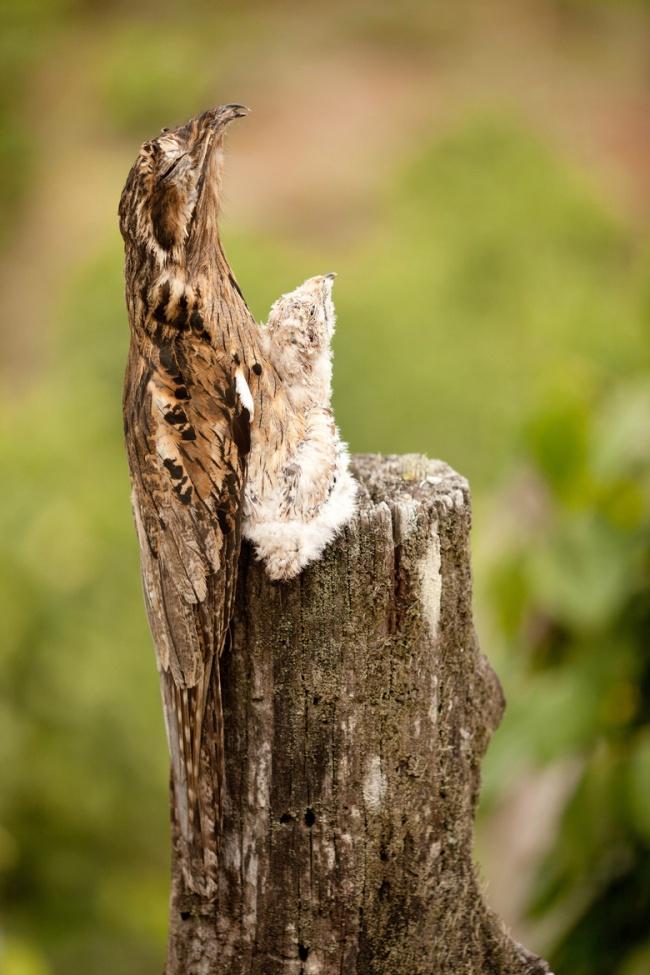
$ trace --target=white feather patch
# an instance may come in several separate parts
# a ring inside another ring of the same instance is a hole
[[[254,415],[254,401],[248,384],[241,370],[237,369],[235,375],[236,391],[240,398],[242,404],[249,412],[250,419],[253,419]]]

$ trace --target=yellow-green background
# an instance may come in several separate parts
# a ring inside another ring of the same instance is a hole
[[[227,251],[254,312],[261,320],[272,300],[308,275],[337,270],[336,410],[353,450],[422,451],[443,458],[469,477],[473,486],[476,599],[481,641],[504,682],[510,706],[487,756],[477,851],[489,898],[524,942],[551,957],[556,975],[645,975],[650,969],[650,744],[649,714],[650,312],[650,6],[634,1],[527,0],[244,3],[8,0],[0,12],[0,330],[2,357],[0,556],[0,970],[7,975],[154,975],[163,965],[167,904],[166,756],[154,661],[143,613],[121,435],[120,397],[127,338],[116,209],[122,183],[141,140],[220,101],[246,102],[254,113],[230,135],[223,230]]]

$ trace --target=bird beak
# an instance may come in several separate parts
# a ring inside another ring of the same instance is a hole
[[[246,106],[239,104],[229,104],[222,107],[221,111],[224,115],[228,115],[229,119],[244,117],[250,113],[250,109]]]
[[[187,125],[194,125],[194,133],[193,137],[196,148],[202,147],[204,151],[206,147],[218,143],[218,136],[231,121],[246,116],[249,111],[248,107],[238,104],[222,105],[203,113]]]
[[[215,150],[222,146],[222,135],[227,125],[234,120],[245,116],[249,111],[247,107],[239,104],[227,104],[205,112],[195,120],[194,152],[196,156],[198,172],[206,172],[214,156]]]
[[[318,275],[308,279],[304,282],[304,286],[308,286],[312,290],[316,292],[331,292],[334,280],[336,277],[336,272],[329,272],[329,273]]]
[[[220,106],[208,114],[211,116],[211,125],[215,130],[219,130],[223,128],[233,120],[247,116],[250,110],[246,106],[238,104],[229,104],[224,106]]]

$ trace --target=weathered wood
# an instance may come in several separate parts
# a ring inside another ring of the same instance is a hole
[[[167,975],[474,975],[531,975],[548,971],[546,964],[513,942],[483,902],[471,856],[473,820],[479,785],[479,763],[504,707],[499,683],[479,649],[471,617],[470,502],[467,482],[445,465],[416,455],[386,458],[358,456],[354,468],[362,486],[360,514],[323,559],[291,584],[271,583],[246,547],[241,558],[238,603],[232,643],[221,662],[226,732],[227,780],[220,888],[216,900],[207,903],[184,890],[179,847],[175,842]]]

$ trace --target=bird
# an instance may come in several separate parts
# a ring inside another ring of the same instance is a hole
[[[125,280],[130,339],[123,398],[124,427],[134,518],[139,541],[145,604],[156,651],[171,764],[174,816],[180,838],[182,876],[189,891],[209,898],[217,894],[225,783],[224,739],[219,664],[232,619],[248,463],[253,445],[265,476],[273,480],[286,461],[287,446],[304,435],[304,418],[294,410],[275,366],[265,355],[263,332],[251,313],[220,244],[219,225],[225,132],[232,121],[248,114],[244,105],[228,104],[206,111],[144,143],[128,175],[117,212],[125,249]]]
[[[326,547],[353,516],[356,509],[357,485],[350,471],[348,450],[335,423],[331,406],[332,386],[332,357],[331,344],[336,322],[332,293],[335,274],[330,273],[311,278],[276,301],[262,330],[265,356],[273,366],[286,388],[292,411],[303,421],[293,429],[298,433],[292,442],[285,441],[285,461],[273,478],[266,477],[264,445],[256,442],[251,452],[245,490],[243,536],[251,542],[269,577],[275,581],[286,581],[296,577],[308,565],[319,558]]]

